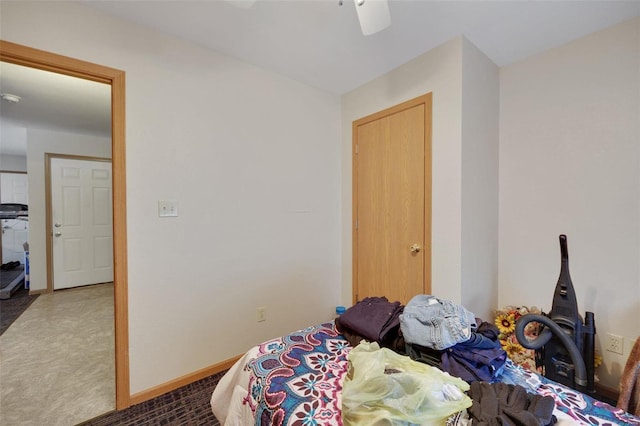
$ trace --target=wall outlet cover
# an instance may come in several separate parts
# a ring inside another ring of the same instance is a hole
[[[607,335],[607,343],[606,347],[607,351],[608,351],[622,355],[623,353],[623,345],[624,337],[620,336],[609,333]]]
[[[266,307],[258,307],[257,310],[257,320],[258,322],[262,322],[266,321]]]

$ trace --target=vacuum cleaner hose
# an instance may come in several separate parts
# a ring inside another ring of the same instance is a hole
[[[545,345],[554,335],[560,340],[568,351],[575,369],[574,376],[574,382],[581,387],[586,387],[588,383],[585,364],[579,351],[575,344],[559,325],[549,318],[545,316],[537,314],[526,314],[519,318],[516,322],[515,334],[518,341],[522,346],[528,349],[538,349]],[[539,322],[549,327],[544,329],[536,339],[530,340],[524,335],[525,326],[531,322]]]

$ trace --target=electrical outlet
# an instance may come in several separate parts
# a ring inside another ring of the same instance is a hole
[[[258,322],[262,322],[266,321],[266,307],[258,307],[257,310],[257,320]]]
[[[175,200],[158,200],[158,217],[178,217],[178,202]]]
[[[623,337],[608,333],[607,334],[607,344],[606,349],[608,351],[622,355],[623,353]]]

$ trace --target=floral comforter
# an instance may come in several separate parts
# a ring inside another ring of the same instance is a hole
[[[347,364],[347,355],[351,348],[346,340],[335,329],[332,322],[300,330],[282,337],[265,342],[252,349],[239,360],[219,382],[212,396],[211,403],[214,414],[222,424],[244,426],[249,424],[262,425],[342,425],[341,414],[341,391]]]
[[[310,327],[261,344],[248,351],[221,379],[213,393],[211,400],[212,409],[221,424],[243,426],[253,424],[262,426],[273,425],[297,425],[301,426],[328,425],[342,425],[341,412],[341,390],[347,368],[347,356],[351,348],[348,343],[335,329],[333,322]],[[527,374],[541,382],[536,393],[552,396],[556,403],[557,425],[574,424],[603,425],[625,424],[640,425],[640,419],[614,407],[525,370]]]

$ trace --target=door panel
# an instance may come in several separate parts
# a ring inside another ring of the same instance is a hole
[[[113,261],[111,163],[107,161],[95,161],[60,158],[51,158],[51,175],[52,225],[53,269],[54,289],[59,289],[113,281]]]
[[[354,299],[359,300],[371,296],[386,296],[389,300],[407,303],[414,295],[429,292],[430,279],[430,195],[430,95],[428,103],[420,98],[354,122],[354,141],[356,148],[354,171],[354,211],[357,227],[354,233]]]

